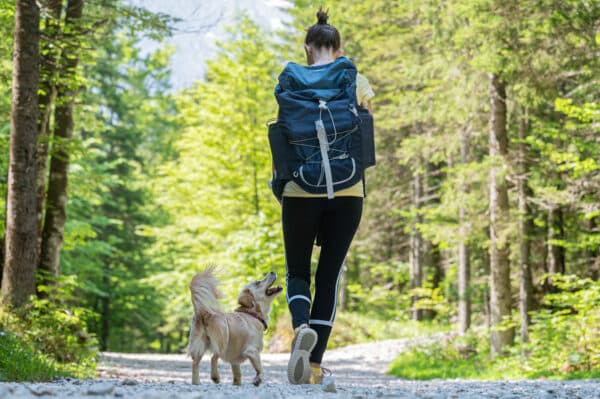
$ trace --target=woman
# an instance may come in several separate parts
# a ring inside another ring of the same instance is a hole
[[[361,181],[352,186],[335,192],[334,199],[328,199],[326,194],[310,194],[293,181],[289,181],[284,185],[282,205],[282,218],[287,274],[287,298],[295,334],[288,366],[288,377],[291,384],[321,383],[325,373],[331,373],[320,366],[335,318],[338,281],[347,252],[360,222],[364,195],[363,185]],[[306,35],[304,47],[308,65],[315,66],[333,63],[341,53],[341,42],[340,35],[336,28],[327,23],[328,14],[320,8],[317,14],[318,22],[309,28]],[[311,301],[310,286],[311,275],[310,270],[313,244],[318,234],[321,250],[315,277],[315,299]],[[359,104],[370,108],[370,99],[374,95],[365,77],[359,76],[357,80],[357,96]]]

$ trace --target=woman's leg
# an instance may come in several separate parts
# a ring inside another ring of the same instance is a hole
[[[311,304],[310,284],[311,274],[310,276],[311,256],[314,242],[318,229],[323,201],[323,198],[310,198],[284,197],[282,205],[282,218],[287,278],[287,299],[294,329],[303,324],[308,324]]]
[[[338,283],[345,257],[361,220],[363,198],[357,197],[339,197],[327,201],[321,220],[322,247],[315,279],[315,296],[310,318],[310,327],[318,333],[318,341],[310,356],[310,363],[320,364],[325,351],[335,316],[338,292]]]

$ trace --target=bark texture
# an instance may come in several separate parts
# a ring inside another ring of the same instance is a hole
[[[458,284],[458,311],[459,333],[463,334],[469,329],[471,320],[471,302],[469,289],[470,281],[470,257],[467,239],[467,231],[466,224],[467,224],[465,207],[462,204],[459,208],[459,231],[458,254],[458,268],[457,272]],[[469,162],[469,138],[468,131],[464,130],[461,135],[461,163],[465,164]],[[462,193],[467,193],[468,189],[468,185],[464,182],[460,188]]]
[[[38,109],[39,59],[39,27],[40,11],[35,0],[16,0],[13,64],[13,74],[10,143],[5,244],[5,259],[2,280],[2,297],[4,302],[15,307],[19,307],[27,302],[29,296],[35,292],[36,250],[37,225],[36,212],[36,138]]]
[[[599,279],[600,273],[600,246],[596,248],[589,250],[585,258],[588,259],[589,277],[596,281]],[[598,221],[598,217],[594,217],[589,220],[589,225],[588,229],[590,235],[599,233],[597,219]]]
[[[521,334],[521,339],[523,343],[528,342],[528,333],[530,321],[528,312],[532,309],[533,287],[530,260],[530,234],[533,229],[531,212],[527,199],[528,195],[527,178],[528,174],[527,147],[525,143],[528,127],[528,120],[525,112],[521,117],[519,123],[519,137],[517,167],[518,174],[517,183],[519,218],[518,223],[519,249],[519,307],[521,326],[520,330]]]
[[[43,211],[45,206],[46,190],[46,184],[48,176],[48,152],[50,115],[55,96],[55,77],[59,52],[58,40],[60,29],[60,20],[63,0],[49,0],[44,8],[45,14],[44,22],[43,37],[41,48],[40,70],[39,111],[37,146],[37,213],[38,235],[36,254],[38,264],[41,248]]]
[[[421,288],[422,284],[423,272],[422,246],[423,246],[421,234],[417,226],[421,221],[421,216],[418,212],[421,203],[422,191],[422,174],[417,171],[413,178],[413,196],[412,200],[414,209],[416,209],[417,213],[411,234],[410,241],[410,254],[409,258],[410,268],[410,279],[411,289]],[[422,310],[416,308],[416,303],[418,300],[418,296],[414,295],[411,297],[412,315],[412,320],[422,320],[423,314]]]
[[[505,326],[504,322],[511,317],[511,295],[508,238],[509,208],[507,187],[505,177],[507,148],[508,138],[506,124],[507,117],[506,94],[506,86],[495,73],[490,75],[490,107],[489,156],[493,163],[490,169],[490,294],[491,348],[494,355],[502,353],[505,347],[512,344],[514,339],[514,328]]]
[[[564,240],[564,224],[562,207],[558,206],[559,207],[551,208],[548,212],[548,260],[547,269],[549,273],[558,274],[564,274],[565,270],[565,260],[564,247],[555,244],[555,240]]]
[[[77,66],[79,45],[78,34],[84,2],[83,0],[69,0],[66,13],[65,28],[65,45],[61,58],[60,69],[60,83],[57,87],[57,103],[55,110],[53,153],[50,164],[50,173],[48,187],[46,209],[42,238],[40,268],[47,276],[58,276],[59,270],[60,253],[63,242],[63,235],[66,218],[69,154],[69,144],[73,130],[73,101],[75,93],[73,85],[73,80]]]

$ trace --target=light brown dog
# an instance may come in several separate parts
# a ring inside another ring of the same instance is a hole
[[[269,321],[269,315],[272,301],[282,290],[281,286],[272,287],[276,279],[276,274],[272,271],[262,280],[253,282],[246,285],[241,292],[238,298],[239,307],[232,313],[226,313],[221,310],[216,300],[221,296],[217,288],[218,282],[214,275],[214,268],[209,268],[193,277],[190,287],[194,312],[189,336],[188,353],[192,358],[192,384],[199,384],[199,364],[206,350],[212,352],[211,365],[211,378],[213,382],[219,383],[220,379],[217,367],[219,357],[232,365],[233,385],[241,385],[241,363],[248,359],[257,373],[252,383],[257,386],[262,382],[263,376],[260,354],[263,348],[263,335]]]

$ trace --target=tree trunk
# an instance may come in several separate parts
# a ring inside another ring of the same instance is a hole
[[[411,289],[416,289],[422,286],[423,269],[422,260],[422,244],[423,246],[421,235],[417,225],[421,223],[422,217],[419,210],[422,196],[422,174],[416,170],[413,180],[413,207],[416,213],[415,220],[413,224],[410,241],[410,257],[409,261],[410,265],[410,275]],[[412,319],[417,321],[422,320],[423,312],[415,306],[419,298],[415,295],[411,295]]]
[[[40,10],[35,0],[16,0],[13,64],[13,75],[10,142],[5,245],[5,261],[1,287],[3,302],[18,307],[26,303],[29,296],[35,292],[35,278],[36,264],[35,260],[37,231],[36,214],[36,132],[38,112],[39,56],[39,28]]]
[[[595,281],[597,281],[600,275],[600,247],[596,247],[598,248],[588,250],[588,256],[586,257],[588,260],[587,264],[589,277]],[[598,233],[597,221],[597,217],[589,219],[589,226],[588,235],[592,236]]]
[[[547,269],[550,274],[565,274],[565,262],[564,247],[555,244],[554,241],[564,239],[563,214],[561,207],[551,208],[548,212],[548,262]]]
[[[84,0],[69,0],[66,14],[65,27],[65,39],[66,43],[61,58],[60,73],[60,83],[57,87],[57,97],[59,101],[55,110],[54,135],[54,148],[50,166],[50,172],[46,210],[42,239],[40,269],[50,276],[58,276],[60,255],[63,239],[64,226],[66,219],[67,191],[69,156],[68,145],[72,136],[73,126],[73,103],[75,92],[72,87],[78,61],[77,52],[79,40],[78,35]]]
[[[507,187],[504,173],[506,161],[508,138],[506,126],[507,109],[506,102],[506,86],[495,73],[490,75],[490,119],[489,154],[492,164],[490,171],[490,277],[491,347],[493,356],[502,353],[505,347],[513,343],[514,335],[514,328],[503,326],[503,322],[511,318],[511,296],[508,240],[509,208]]]
[[[0,233],[0,287],[0,301],[1,299],[1,287],[3,274],[4,270],[5,260],[5,248],[6,244],[5,237],[5,230],[1,230]],[[5,208],[1,211],[3,211],[5,216],[7,213],[7,205],[5,201]]]
[[[459,230],[457,279],[458,277],[458,311],[459,333],[463,334],[470,328],[471,314],[471,305],[469,284],[470,278],[470,261],[469,250],[467,241],[466,212],[465,207],[461,204],[459,207]],[[466,129],[461,133],[461,163],[465,164],[469,162],[469,135]],[[463,194],[468,193],[468,185],[462,182],[460,189]]]
[[[58,42],[62,4],[62,0],[48,0],[45,9],[46,18],[43,34],[40,68],[39,113],[37,141],[37,214],[38,238],[36,252],[36,263],[38,265],[41,251],[43,210],[45,206],[46,190],[50,115],[55,95],[55,76],[57,59],[60,52]]]
[[[168,333],[166,339],[166,353],[171,353],[171,348],[172,338],[170,333]]]
[[[108,351],[108,346],[110,331],[110,319],[111,315],[110,310],[110,297],[109,293],[111,292],[110,287],[110,281],[109,270],[105,270],[103,277],[103,288],[106,294],[101,298],[101,311],[100,316],[101,320],[100,333],[100,351]]]
[[[429,240],[422,238],[421,241],[421,262],[422,268],[421,285],[424,276],[427,276],[427,280],[430,284],[432,288],[438,288],[443,280],[444,278],[444,270],[442,266],[442,259],[439,247]],[[432,320],[436,315],[436,310],[430,306],[427,308],[421,310],[421,320]]]
[[[523,116],[522,114],[519,121],[519,137],[517,167],[518,174],[517,183],[519,216],[518,225],[520,254],[519,259],[520,270],[519,281],[519,307],[521,323],[521,339],[523,344],[528,341],[528,330],[530,322],[530,318],[528,313],[531,309],[533,293],[533,288],[531,270],[529,258],[530,256],[530,240],[529,236],[532,229],[532,219],[530,209],[527,202],[527,195],[528,191],[527,186],[528,167],[527,158],[527,146],[525,142],[528,126],[528,119],[526,111]]]
[[[1,286],[2,278],[3,274],[5,254],[5,237],[3,236],[1,237],[0,238],[0,288]]]
[[[482,310],[484,322],[484,327],[489,330],[491,326],[491,319],[490,298],[490,294],[489,279],[488,284],[484,285],[482,292],[482,299],[481,297],[482,305]],[[482,271],[485,276],[490,274],[489,266],[490,267],[490,252],[485,250],[481,252],[483,271]]]

